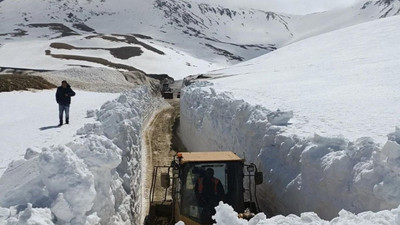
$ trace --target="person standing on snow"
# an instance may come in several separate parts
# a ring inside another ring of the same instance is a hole
[[[66,124],[69,124],[69,111],[71,100],[71,96],[75,96],[75,92],[71,89],[71,86],[66,82],[68,81],[63,80],[60,87],[57,88],[56,96],[56,100],[59,105],[59,125],[57,126],[62,126],[63,124],[63,112],[65,111],[66,120]]]

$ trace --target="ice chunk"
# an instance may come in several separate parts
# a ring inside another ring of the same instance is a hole
[[[59,193],[63,193],[63,197],[69,204],[74,216],[71,221],[80,222],[85,221],[85,215],[92,207],[96,192],[94,186],[94,179],[93,175],[89,170],[82,159],[81,159],[68,148],[64,146],[59,146],[52,150],[44,149],[39,157],[39,168],[42,180],[49,192],[50,197],[52,195],[58,196]]]
[[[39,151],[35,150],[31,148],[27,148],[25,155],[24,154],[24,159],[28,160],[39,155]]]
[[[273,125],[286,125],[288,122],[293,116],[293,112],[291,111],[287,112],[283,112],[278,109],[277,111],[269,113],[267,117],[269,122]]]
[[[400,144],[396,143],[398,142],[388,141],[384,146],[382,149],[382,153],[386,155],[388,159],[389,160],[396,159],[400,157]]]
[[[94,110],[87,110],[86,116],[88,117],[86,118],[91,118],[95,116],[96,115],[96,111]]]
[[[19,213],[18,218],[18,222],[14,224],[16,224],[21,225],[36,225],[40,224],[47,225],[54,225],[52,215],[50,209],[46,208],[32,208],[32,204],[28,204],[28,207],[23,211]],[[9,222],[9,224],[13,224],[11,221],[16,221],[13,219]]]
[[[41,180],[38,164],[38,158],[36,157],[29,160],[20,160],[14,161],[10,163],[7,169],[0,179],[0,206],[4,207],[8,207],[21,204],[25,204],[28,202],[34,203],[41,200],[47,193]]]
[[[74,216],[71,206],[65,199],[63,193],[59,193],[56,200],[54,201],[52,207],[51,205],[51,210],[55,215],[57,218],[65,222],[67,222],[71,221]]]

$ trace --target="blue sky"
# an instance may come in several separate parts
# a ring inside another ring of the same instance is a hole
[[[226,6],[230,6],[231,5],[247,7],[258,8],[271,11],[282,12],[293,14],[304,14],[316,12],[324,11],[335,8],[341,7],[345,7],[350,6],[357,2],[364,1],[362,0],[200,0],[202,1],[211,3],[215,3]]]

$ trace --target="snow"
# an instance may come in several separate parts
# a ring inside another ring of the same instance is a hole
[[[68,0],[63,2],[33,1],[1,1],[0,14],[3,22],[0,28],[0,66],[40,69],[63,69],[80,66],[107,67],[102,64],[80,60],[67,60],[55,58],[45,54],[45,50],[51,50],[52,54],[76,55],[90,57],[98,57],[112,62],[135,67],[147,73],[166,73],[179,80],[190,74],[202,73],[238,62],[240,58],[247,60],[264,54],[293,42],[326,32],[360,23],[398,14],[399,4],[396,0],[387,5],[371,2],[364,7],[366,0],[358,2],[355,6],[306,15],[295,15],[283,14],[237,6],[230,8],[213,4],[189,0],[180,0],[168,1],[162,0],[142,1],[120,0],[117,5],[115,1],[84,1]],[[131,47],[139,47],[144,53],[140,56],[124,59],[117,59],[107,49],[88,50],[70,50],[50,48],[52,42],[72,44],[77,47],[98,47],[102,48]],[[83,31],[76,28],[76,24],[90,26],[99,35],[113,36],[121,40],[118,34],[144,34],[153,39],[139,39],[140,41],[164,52],[166,55],[160,55],[137,44],[112,41],[93,36],[94,32]],[[32,27],[31,24],[41,24],[55,23],[62,24],[75,35],[67,36],[60,31],[53,30],[48,27]],[[26,34],[15,34],[19,31],[26,31]],[[20,53],[15,58],[15,52]]]
[[[238,218],[238,213],[234,211],[232,207],[221,202],[216,208],[216,213],[213,217],[216,221],[215,225],[233,225],[231,224],[240,225],[288,225],[286,224],[295,225],[351,225],[373,225],[377,224],[388,225],[396,225],[400,223],[400,207],[392,210],[386,210],[375,213],[371,212],[365,212],[357,214],[354,214],[345,210],[341,210],[338,216],[330,221],[324,220],[318,217],[318,215],[312,212],[303,213],[299,216],[294,215],[292,214],[285,217],[281,215],[270,218],[267,218],[263,212],[256,215],[248,221],[243,219]],[[175,225],[183,225],[186,223],[180,221]]]
[[[326,0],[320,1],[321,0],[315,1],[299,2],[295,0],[286,0],[274,2],[264,1],[250,0],[245,3],[241,1],[211,0],[203,0],[203,2],[225,5],[231,5],[241,7],[250,7],[264,10],[269,11],[284,12],[294,14],[307,14],[329,10],[336,8],[349,6],[355,2],[359,2],[359,0],[348,0],[330,1]]]
[[[46,72],[39,72],[31,73],[31,75],[41,76],[42,77],[51,83],[58,85],[60,85],[62,80],[66,80],[70,84],[76,89],[95,92],[108,92],[117,93],[137,87],[139,85],[154,85],[159,82],[147,77],[142,73],[138,72],[122,72],[117,70],[113,70],[106,68],[72,68],[68,69]]]
[[[233,211],[232,207],[226,204],[220,203],[216,208],[217,213],[214,217],[217,225],[229,225],[233,224],[238,225],[284,225],[288,224],[295,225],[307,225],[311,224],[320,225],[344,225],[348,224],[355,225],[376,225],[374,224],[390,225],[399,224],[400,220],[400,207],[392,210],[385,210],[377,213],[369,212],[364,212],[356,215],[347,211],[343,210],[339,212],[339,215],[330,221],[327,221],[319,218],[317,214],[311,212],[303,213],[299,216],[293,215],[293,214],[286,217],[282,216],[277,216],[267,219],[264,213],[258,214],[249,221],[238,218],[237,213]]]
[[[264,41],[276,37],[276,33],[290,39],[290,33],[286,29],[284,24],[274,19],[268,20],[264,11],[252,9],[235,8],[230,13],[219,14],[226,9],[216,5],[208,5],[194,1],[138,1],[120,0],[117,5],[115,1],[95,2],[83,2],[67,1],[62,4],[55,2],[35,2],[35,6],[30,2],[18,1],[12,3],[2,2],[3,20],[7,25],[3,27],[3,33],[12,33],[16,27],[27,31],[28,35],[24,37],[18,37],[14,39],[29,40],[33,37],[43,39],[54,39],[60,34],[45,28],[40,28],[40,32],[28,26],[19,26],[14,24],[49,23],[62,23],[78,33],[87,33],[72,27],[72,23],[83,23],[95,29],[97,33],[112,34],[122,33],[126,34],[137,33],[147,35],[154,39],[148,42],[154,42],[156,48],[160,47],[168,51],[168,55],[152,59],[161,59],[162,64],[172,61],[184,69],[186,61],[195,64],[190,61],[192,57],[206,61],[226,65],[229,60],[205,45],[206,43],[245,57],[254,57],[270,51],[256,47],[240,47],[239,45],[259,44],[266,48],[270,44]],[[206,12],[201,12],[200,6],[209,8]],[[268,32],[265,25],[271,29],[272,28],[278,32]],[[74,18],[68,18],[69,12],[73,12]],[[4,40],[12,44],[14,40]],[[136,60],[130,60],[131,63],[136,64]],[[35,51],[43,54],[43,47],[41,52]],[[97,51],[97,55],[103,53]],[[140,57],[134,57],[140,61]],[[178,53],[173,54],[174,50]]]
[[[299,42],[259,58],[222,70],[214,72],[225,76],[240,74],[231,78],[213,81],[216,92],[228,91],[252,104],[260,104],[271,110],[294,111],[293,126],[288,127],[287,132],[308,136],[312,135],[316,130],[321,134],[329,136],[342,135],[353,141],[360,137],[367,136],[374,138],[379,144],[384,144],[387,139],[386,135],[394,130],[395,125],[400,125],[400,109],[399,88],[400,82],[396,68],[399,61],[397,54],[399,47],[397,43],[397,37],[400,33],[397,28],[399,16],[368,23],[333,32]],[[248,87],[253,88],[250,93]]]
[[[303,39],[326,32],[387,16],[395,15],[399,7],[398,1],[391,2],[389,6],[372,3],[364,7],[365,0],[350,7],[302,16],[298,15],[278,14],[262,10],[239,7],[227,8],[213,4],[193,1],[135,1],[134,5],[130,0],[119,1],[117,5],[114,1],[76,1],[54,2],[42,1],[38,2],[15,0],[15,1],[1,1],[0,14],[3,22],[0,31],[0,66],[8,67],[55,70],[80,67],[108,67],[100,63],[90,62],[83,60],[69,60],[57,58],[45,54],[45,50],[51,50],[51,54],[99,58],[114,63],[134,67],[147,73],[158,74],[167,74],[176,79],[181,79],[188,75],[204,73],[238,62],[237,58],[250,59]],[[115,58],[107,49],[128,46],[138,48],[143,51],[142,55],[126,59]],[[153,39],[137,38],[140,42],[151,46],[165,53],[161,55],[148,49],[137,43],[128,43],[118,34],[144,34]],[[37,28],[29,26],[35,23],[61,23],[77,35],[62,37],[61,31],[56,31],[46,27]],[[77,47],[90,48],[95,47],[104,49],[79,49],[68,50],[49,47],[54,42],[70,44]],[[88,25],[98,33],[79,30],[75,24]],[[102,39],[101,35],[118,39],[122,42]],[[18,30],[26,31],[26,35],[15,35]],[[18,57],[14,56],[18,51]]]
[[[243,47],[242,44],[275,45],[282,48],[275,52],[229,68],[215,71],[213,75],[226,77],[188,87],[182,94],[181,119],[181,134],[187,147],[193,151],[214,150],[232,150],[250,162],[255,162],[264,174],[265,183],[257,188],[262,209],[272,214],[284,214],[267,219],[264,214],[258,214],[252,221],[239,220],[229,205],[219,204],[215,218],[218,224],[400,224],[400,180],[399,176],[400,142],[399,100],[398,57],[399,16],[352,27],[350,25],[372,20],[382,16],[395,14],[399,6],[398,0],[389,6],[371,3],[364,11],[360,10],[361,3],[350,8],[303,16],[273,14],[276,18],[269,20],[265,12],[249,9],[237,9],[237,16],[219,15],[210,11],[222,8],[211,5],[205,13],[191,1],[169,1],[179,12],[170,14],[187,16],[165,17],[169,9],[153,9],[153,1],[128,1],[84,2],[70,1],[59,3],[7,0],[0,3],[1,34],[22,28],[29,32],[27,36],[0,35],[0,66],[42,69],[60,69],[74,67],[69,70],[38,74],[57,84],[66,77],[73,87],[78,87],[71,108],[71,125],[56,128],[58,113],[53,90],[44,91],[0,93],[0,195],[0,224],[140,224],[143,218],[142,173],[144,158],[141,134],[152,114],[165,104],[161,99],[153,97],[149,88],[143,87],[121,94],[116,100],[117,94],[86,92],[119,92],[135,86],[127,82],[123,73],[102,68],[85,69],[78,66],[96,67],[100,64],[82,61],[56,59],[44,54],[52,42],[64,42],[79,47],[113,48],[126,46],[141,47],[136,44],[123,44],[96,38],[88,39],[89,33],[80,31],[80,36],[59,37],[60,33],[44,28],[26,27],[30,23],[62,22],[69,26],[84,21],[98,32],[109,33],[142,33],[158,39],[139,40],[166,53],[162,55],[144,49],[142,56],[125,60],[117,59],[104,50],[79,50],[51,49],[53,54],[67,54],[103,58],[113,62],[134,66],[149,73],[167,73],[177,79],[193,73],[201,73],[232,63],[204,45],[211,44],[248,59],[270,51],[257,47]],[[347,28],[311,38],[306,38],[343,27]],[[76,14],[74,18],[67,18],[70,10]],[[186,25],[188,17],[197,19]]]
[[[53,218],[49,209],[37,208],[32,208],[32,204],[28,204],[25,210],[16,217],[13,217],[7,221],[7,224],[11,224],[12,225],[16,224],[21,225],[33,225],[40,224],[47,225],[51,225],[55,224],[52,221]]]
[[[75,132],[76,128],[65,129],[62,125],[63,133],[75,133],[75,135],[65,135],[61,142],[53,139],[49,145],[39,143],[43,148],[35,150],[30,148],[26,151],[25,158],[12,161],[0,179],[0,220],[0,224],[51,224],[55,221],[59,224],[69,223],[74,224],[138,224],[141,219],[142,210],[141,181],[142,156],[141,137],[142,128],[148,119],[157,109],[165,104],[164,100],[152,96],[150,87],[143,86],[123,93],[115,100],[106,102],[95,113],[95,119],[85,120],[78,123],[82,127]],[[41,91],[37,93],[10,93],[22,97],[28,97],[32,95],[37,99],[41,99],[39,94],[49,95],[53,96],[53,91]],[[80,105],[78,99],[84,97],[84,92],[77,92],[77,96],[72,99],[75,105]],[[107,100],[99,98],[99,93],[85,93],[92,99],[97,98],[99,102]],[[26,111],[25,115],[33,112],[39,114],[43,108],[37,107],[30,111]],[[32,123],[31,119],[24,122],[13,121],[20,126]],[[32,101],[24,104],[32,105],[41,101]],[[105,94],[108,98],[117,96],[114,94]],[[91,101],[86,98],[85,103]],[[86,105],[85,109],[90,108]]]
[[[58,116],[58,105],[55,100],[55,90],[45,90],[32,92],[28,91],[18,92],[6,92],[0,93],[0,127],[5,128],[0,130],[0,175],[3,174],[6,167],[12,160],[23,157],[28,147],[39,152],[42,147],[46,147],[56,144],[64,144],[70,141],[75,135],[75,131],[86,123],[94,122],[94,117],[87,118],[86,112],[90,109],[98,109],[106,101],[116,98],[119,94],[109,93],[99,93],[76,90],[76,96],[71,99],[72,101],[70,108],[70,124],[61,127],[57,127],[59,121]]]
[[[87,39],[88,35],[83,36],[76,36],[47,40],[37,39],[31,38],[27,40],[23,39],[19,39],[11,41],[7,41],[0,47],[0,66],[8,67],[54,70],[58,70],[79,67],[79,66],[100,67],[108,68],[107,66],[97,63],[80,60],[69,60],[54,58],[45,54],[45,50],[51,50],[51,54],[75,55],[89,57],[101,58],[111,62],[131,66],[150,74],[168,74],[176,79],[183,79],[185,75],[201,72],[205,72],[222,67],[218,64],[214,64],[204,60],[195,58],[187,53],[178,50],[172,49],[164,43],[153,40],[151,44],[148,40],[139,40],[165,53],[164,56],[146,49],[140,45],[114,42],[105,40],[100,38],[93,38]],[[56,42],[69,44],[76,47],[99,48],[138,47],[144,52],[141,56],[132,57],[128,59],[120,59],[116,58],[107,50],[68,50],[51,48],[50,44]],[[19,57],[14,57],[16,52],[20,52]]]
[[[232,150],[250,162],[256,162],[260,170],[264,172],[264,184],[258,187],[259,199],[263,210],[271,214],[300,214],[306,212],[314,212],[321,218],[330,220],[336,217],[342,209],[355,213],[396,209],[400,203],[400,183],[399,174],[400,134],[399,105],[400,93],[398,88],[400,84],[397,68],[400,62],[396,54],[400,51],[397,38],[400,34],[397,28],[400,18],[397,16],[354,26],[301,41],[290,45],[264,56],[221,70],[216,71],[210,74],[219,77],[205,82],[198,82],[184,89],[181,100],[181,123],[180,131],[184,144],[193,151]],[[377,214],[365,214],[366,218],[370,215],[385,215],[384,211]],[[341,217],[335,221],[346,220]]]
[[[48,193],[49,196],[56,196],[56,199],[51,204],[52,211],[57,218],[65,222],[69,222],[79,224],[83,224],[86,219],[85,216],[86,212],[91,209],[96,193],[94,186],[94,176],[90,173],[89,169],[82,160],[77,155],[73,153],[71,149],[60,147],[56,147],[53,151],[44,149],[39,156],[38,164],[39,166],[39,172],[38,177],[42,176],[41,180]],[[16,203],[12,202],[4,205],[16,205]],[[38,204],[36,198],[32,202]],[[24,187],[28,189],[36,186]],[[12,196],[14,192],[9,194],[8,197]],[[46,194],[42,198],[47,197]],[[41,201],[39,204],[43,204]]]

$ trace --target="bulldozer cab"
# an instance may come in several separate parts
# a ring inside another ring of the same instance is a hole
[[[232,206],[236,212],[243,212],[247,208],[251,208],[251,212],[257,212],[257,208],[251,197],[251,187],[247,188],[243,187],[253,178],[255,178],[257,172],[254,164],[246,165],[243,160],[231,152],[186,152],[182,153],[177,153],[170,167],[163,167],[164,171],[160,177],[161,184],[165,189],[165,198],[161,202],[150,202],[150,213],[154,215],[149,217],[150,224],[174,224],[175,222],[182,221],[187,225],[200,224],[213,224],[212,215],[215,215],[215,207],[222,201]],[[165,216],[165,212],[170,212],[170,217],[162,220],[157,217],[162,214]],[[250,200],[243,194],[250,191]],[[155,188],[152,183],[152,190],[150,196],[154,192]],[[167,223],[159,223],[155,221],[170,221]],[[157,178],[153,173],[154,182]],[[154,169],[162,169],[159,166]],[[253,182],[253,185],[260,182]],[[171,196],[167,197],[168,192]],[[167,209],[163,210],[168,205]],[[254,168],[249,170],[248,168]]]
[[[171,81],[166,78],[167,79],[165,79],[160,82],[161,86],[161,89],[160,89],[162,97],[166,99],[173,99],[173,92],[171,86]]]
[[[212,224],[211,216],[215,214],[215,210],[214,207],[218,205],[219,201],[224,201],[239,211],[243,211],[243,197],[243,181],[242,162],[238,161],[234,162],[225,162],[194,162],[183,165],[182,172],[180,179],[181,183],[180,188],[181,186],[180,194],[177,195],[176,215],[180,217],[178,219],[188,223],[192,221],[201,224]],[[213,179],[217,180],[217,184],[214,182],[205,182],[207,171],[211,169],[214,171]],[[203,186],[203,190],[199,190],[201,185]],[[206,190],[209,190],[207,195]]]

